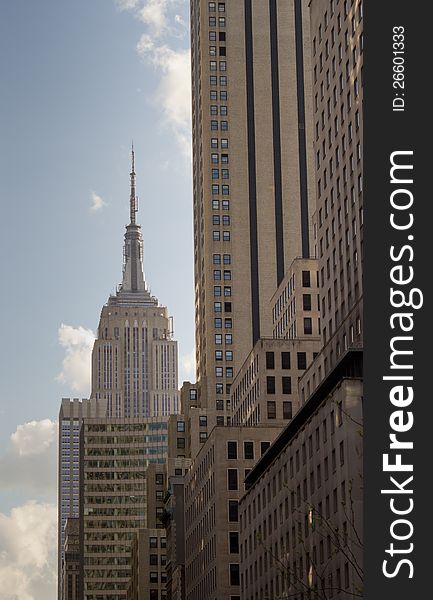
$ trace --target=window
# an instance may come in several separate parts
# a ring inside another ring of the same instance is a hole
[[[229,532],[229,553],[231,554],[235,554],[239,553],[239,533],[237,532]]]
[[[262,455],[267,451],[270,446],[270,442],[262,442],[260,443],[261,451],[261,455]]]
[[[310,274],[310,272],[308,271],[302,271],[302,286],[305,287],[311,287]]]
[[[229,490],[233,491],[238,490],[238,473],[237,469],[228,469],[227,472],[227,480],[228,490]]]
[[[221,264],[221,255],[219,254],[213,254],[213,264]]]
[[[238,586],[240,585],[239,564],[231,564],[229,565],[230,571],[230,585],[234,586]]]
[[[214,296],[216,297],[221,296],[221,286],[214,286]]]
[[[244,458],[247,459],[254,459],[254,443],[252,442],[244,442]]]
[[[202,427],[207,427],[207,416],[199,416],[199,426]]]
[[[228,518],[229,522],[238,522],[239,518],[238,509],[238,501],[236,500],[229,500],[228,503]]]
[[[231,302],[225,302],[224,305],[224,311],[227,312],[231,312],[232,310],[232,306]]]
[[[309,335],[312,334],[312,319],[308,317],[306,318],[304,318],[304,333],[305,335]]]
[[[223,241],[230,241],[230,231],[223,231]]]
[[[284,401],[283,404],[283,419],[291,419],[292,417],[292,402],[288,401]]]
[[[306,353],[304,352],[298,352],[297,355],[297,368],[300,370],[304,370],[307,368],[306,359]]]
[[[177,448],[180,449],[185,449],[185,438],[177,438]]]
[[[226,378],[233,378],[233,368],[231,367],[226,367]]]
[[[156,554],[150,554],[149,557],[149,564],[152,565],[158,565],[158,555]]]
[[[224,296],[226,297],[230,297],[231,295],[231,287],[229,286],[224,286]]]
[[[215,373],[216,377],[223,377],[223,368],[221,367],[215,367]]]
[[[158,583],[158,572],[150,572],[150,576],[149,579],[151,583]]]
[[[226,351],[225,353],[225,357],[226,361],[232,361],[233,359],[233,353],[230,349],[230,351]]]
[[[214,312],[221,312],[222,310],[222,303],[220,302],[215,302],[214,305]]]
[[[156,473],[155,476],[155,481],[156,485],[163,485],[164,481],[164,477],[163,473]]]
[[[149,537],[149,547],[152,548],[157,548],[158,546],[158,538],[156,537]]]
[[[213,273],[213,279],[216,280],[221,280],[221,271],[219,270],[214,270]]]
[[[199,435],[199,439],[200,443],[204,443],[207,439],[207,432],[200,432]]]
[[[215,334],[215,344],[220,345],[222,344],[222,334]]]
[[[225,343],[229,345],[233,344],[232,343],[233,338],[232,334],[225,334]]]
[[[185,430],[185,422],[183,421],[178,421],[177,424],[177,431],[180,432],[184,432]]]
[[[266,368],[269,369],[274,369],[275,367],[274,352],[266,352]]]
[[[290,356],[290,352],[282,352],[281,355],[281,365],[282,369],[290,369],[291,365]]]
[[[229,144],[228,139],[224,138],[222,138],[221,141],[221,148],[223,149],[227,149],[229,148]]]
[[[224,254],[223,257],[223,263],[226,265],[231,264],[231,255],[229,254]]]
[[[291,377],[289,376],[283,376],[282,379],[282,393],[285,394],[290,394],[292,393],[291,384]]]
[[[237,459],[237,442],[235,441],[228,441],[227,444],[227,458],[230,459]]]
[[[267,404],[267,418],[270,419],[276,419],[276,402],[274,401],[268,401]]]
[[[269,394],[275,394],[275,377],[273,376],[267,376],[266,380],[267,392]]]
[[[214,148],[218,148],[218,139],[216,138],[211,138],[211,148],[216,149]]]
[[[231,271],[229,270],[224,270],[223,277],[224,275],[224,280],[231,280]]]
[[[228,318],[224,319],[224,327],[227,329],[231,329],[232,327],[232,320],[231,318]]]
[[[303,294],[303,310],[307,311],[311,311],[312,307],[311,300],[311,294]]]

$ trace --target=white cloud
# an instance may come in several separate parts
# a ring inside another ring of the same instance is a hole
[[[90,210],[94,212],[101,210],[105,205],[106,207],[106,202],[103,200],[101,196],[96,193],[96,192],[92,191],[91,194],[90,199],[91,201]]]
[[[137,46],[139,54],[161,72],[160,82],[154,96],[154,102],[161,112],[164,125],[172,130],[183,152],[187,157],[191,157],[191,93],[190,70],[190,50],[174,50],[166,45],[156,46],[148,34],[143,34]]]
[[[186,16],[189,4],[187,0],[117,0],[117,5],[124,10],[130,10],[132,14],[144,24],[146,28],[137,45],[137,50],[141,57],[158,71],[160,76],[159,83],[152,95],[152,102],[155,108],[160,112],[163,125],[172,131],[182,151],[186,157],[191,158],[191,117],[190,52],[189,48],[179,48],[179,40],[187,39],[188,27]]]
[[[115,0],[115,4],[117,5],[120,10],[129,10],[133,9],[137,6],[138,2],[138,0]]]
[[[195,350],[192,350],[191,352],[181,356],[180,360],[179,371],[180,382],[187,381],[195,382],[195,371],[196,367],[195,360]]]
[[[95,337],[94,333],[90,329],[86,329],[81,326],[77,327],[66,325],[62,323],[58,331],[58,339],[60,344],[65,350],[65,356],[63,360],[61,373],[57,377],[57,381],[71,386],[73,390],[84,393],[89,394],[90,390],[91,370],[91,354]]]
[[[57,452],[57,423],[48,419],[33,421],[17,426],[16,430],[10,437],[10,444],[6,451],[0,456],[0,490],[14,490],[19,492],[28,491],[51,498],[56,494]]]
[[[16,430],[11,436],[12,445],[20,456],[43,453],[51,445],[55,438],[56,434],[56,423],[48,419],[28,422],[22,425],[18,425]]]
[[[9,514],[0,513],[0,600],[54,600],[56,596],[56,536],[57,512],[54,504],[37,503],[32,500],[23,505],[13,508]]]

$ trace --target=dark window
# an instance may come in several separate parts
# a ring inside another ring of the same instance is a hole
[[[267,415],[268,419],[276,419],[276,402],[274,401],[268,401],[267,404]]]
[[[312,319],[308,317],[306,318],[304,318],[304,334],[307,335],[312,334]]]
[[[311,287],[310,274],[310,272],[308,271],[302,271],[302,286],[305,287]]]
[[[149,540],[149,547],[152,548],[156,548],[158,544],[157,543],[157,537],[150,537]]]
[[[266,380],[267,384],[267,393],[270,394],[275,394],[275,377],[273,376],[267,376]]]
[[[207,425],[207,416],[199,416],[199,426],[202,427],[206,427]]]
[[[175,476],[181,476],[182,474],[182,469],[180,468],[175,468]]]
[[[232,310],[232,306],[231,302],[225,302],[224,304],[224,308],[225,312],[231,312]]]
[[[184,449],[185,447],[185,438],[177,438],[177,448],[180,449]]]
[[[238,586],[240,585],[239,564],[230,564],[230,585],[234,586]]]
[[[282,352],[281,355],[281,365],[283,369],[290,369],[291,365],[290,354],[290,352]]]
[[[275,367],[274,352],[266,352],[266,368],[269,369],[274,369]]]
[[[299,370],[304,370],[307,368],[306,357],[306,353],[304,352],[298,352],[297,355],[297,366]]]
[[[292,393],[291,386],[291,377],[289,376],[283,376],[282,379],[282,393],[285,394],[290,394]]]
[[[150,578],[149,576],[150,583],[158,583],[158,572],[150,572]],[[157,596],[156,597],[157,599]]]
[[[158,565],[158,555],[156,554],[150,554],[149,559],[149,564],[152,565]]]
[[[254,459],[254,446],[253,442],[244,442],[244,458],[247,459]]]
[[[239,533],[237,532],[229,532],[229,552],[230,554],[235,553],[239,553]]]
[[[237,459],[237,442],[235,441],[228,441],[227,444],[227,458],[230,459]]]
[[[286,419],[291,419],[292,417],[292,402],[288,401],[284,401],[283,404],[283,418]]]
[[[150,591],[150,600],[158,600],[158,590],[153,589],[151,590]]]
[[[155,481],[156,485],[163,485],[164,481],[164,477],[162,473],[156,473],[155,476]]]
[[[261,445],[261,455],[262,455],[267,451],[270,446],[270,442],[261,442],[260,447]]]
[[[238,522],[239,518],[238,513],[238,501],[236,500],[229,500],[228,503],[228,518],[229,522]]]
[[[310,311],[312,307],[311,296],[311,294],[303,294],[303,310],[308,311]]]
[[[227,472],[228,490],[238,490],[238,474],[237,469],[228,469]]]

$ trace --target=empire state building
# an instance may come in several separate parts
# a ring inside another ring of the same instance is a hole
[[[123,278],[115,294],[109,297],[101,312],[97,335],[92,354],[92,398],[107,400],[107,416],[119,417],[156,416],[170,415],[179,411],[177,342],[172,337],[172,320],[169,316],[167,308],[159,303],[158,299],[150,294],[146,285],[143,268],[143,243],[140,225],[136,221],[137,205],[134,149],[132,147],[132,166],[130,176],[130,221],[126,228],[124,239],[123,268]]]

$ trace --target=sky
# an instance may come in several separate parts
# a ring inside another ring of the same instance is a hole
[[[134,141],[139,202],[138,218],[143,231],[145,273],[148,286],[174,317],[175,336],[179,343],[179,380],[194,378],[194,313],[188,0],[0,0],[0,275],[1,287],[0,334],[0,600],[54,600],[56,594],[56,455],[57,418],[61,397],[89,397],[90,354],[101,308],[121,280],[123,234],[129,213],[130,145]]]

